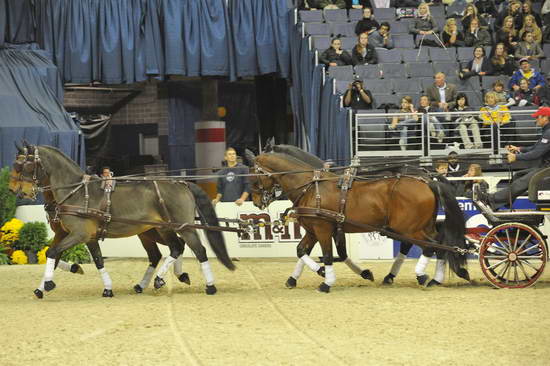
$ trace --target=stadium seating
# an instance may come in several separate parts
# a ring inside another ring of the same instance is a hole
[[[299,17],[302,22],[323,22],[323,11],[319,10],[302,10],[300,11],[299,12]]]
[[[371,93],[376,94],[391,94],[392,90],[391,83],[388,82],[388,80],[382,79],[363,79],[364,87],[364,88],[369,90]]]
[[[406,69],[405,64],[393,64],[389,63],[387,64],[382,64],[380,65],[382,72],[381,76],[388,79],[395,78],[405,78],[407,77],[407,73]]]
[[[320,23],[315,22],[311,23],[304,23],[305,30],[306,34],[311,35],[329,35],[330,31],[329,24],[325,23]]]
[[[395,9],[393,8],[376,8],[374,9],[373,9],[375,20],[376,18],[378,22],[387,21],[395,19]]]
[[[362,19],[363,17],[363,10],[361,9],[349,9],[348,13],[348,17],[351,23],[352,22],[356,22]]]
[[[402,53],[404,63],[415,62],[428,62],[429,60],[429,51],[427,47],[424,47],[420,49],[402,49]]]
[[[400,49],[393,49],[389,50],[382,48],[376,48],[376,50],[378,58],[378,62],[381,63],[401,63],[402,61],[402,54]]]
[[[430,47],[429,49],[430,59],[432,62],[447,61],[452,61],[454,62],[457,58],[457,53],[456,48],[451,47],[446,49],[440,48]]]
[[[321,52],[325,50],[330,47],[330,42],[331,40],[329,36],[315,36],[313,37],[312,38],[312,46],[313,48],[318,50]]]
[[[408,75],[411,77],[429,77],[434,75],[434,71],[432,65],[432,64],[424,62],[416,62],[412,63],[408,63]]]
[[[333,23],[329,23],[329,25],[330,33],[334,36],[341,35],[339,36],[352,37],[356,37],[354,27],[355,26],[351,23],[347,22],[344,23],[340,22],[335,22]]]
[[[355,66],[355,72],[359,78],[364,79],[375,79],[380,78],[380,72],[379,65],[357,65],[359,66]]]
[[[414,80],[406,79],[391,79],[392,90],[396,93],[417,93],[421,91],[422,90],[422,86],[421,85],[418,81]]]
[[[343,22],[348,21],[348,17],[347,10],[345,9],[328,9],[323,11],[324,13],[324,19],[328,22]]]
[[[353,66],[349,65],[345,66],[330,66],[328,70],[329,74],[329,76],[337,80],[344,80],[349,81],[354,80],[354,77]]]

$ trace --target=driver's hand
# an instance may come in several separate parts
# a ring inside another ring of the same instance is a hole
[[[239,206],[241,206],[244,202],[244,200],[240,198],[236,200],[235,203]]]

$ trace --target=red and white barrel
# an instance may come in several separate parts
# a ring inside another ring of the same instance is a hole
[[[208,167],[220,167],[224,157],[226,146],[225,121],[200,121],[195,123],[195,162],[197,168]],[[216,180],[202,180],[198,182],[207,192],[210,196],[214,197],[216,193]],[[209,175],[213,173],[212,170],[201,170],[196,172],[199,175]]]

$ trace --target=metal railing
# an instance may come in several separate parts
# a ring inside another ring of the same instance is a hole
[[[384,157],[413,156],[427,158],[446,155],[450,152],[460,150],[464,153],[486,154],[496,158],[506,151],[504,146],[508,145],[529,146],[536,142],[541,133],[541,129],[537,127],[531,115],[536,109],[509,110],[510,122],[503,124],[483,122],[480,111],[456,112],[418,113],[416,121],[409,118],[412,114],[400,113],[385,113],[378,111],[356,111],[353,121],[351,144],[350,148],[354,155],[365,158],[372,157]],[[394,130],[390,126],[395,117],[400,120]]]

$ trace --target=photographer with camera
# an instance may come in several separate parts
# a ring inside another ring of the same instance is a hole
[[[355,80],[353,83],[349,84],[348,89],[345,94],[344,99],[344,107],[350,107],[355,110],[362,109],[373,109],[373,99],[370,91],[364,88],[362,80]]]

